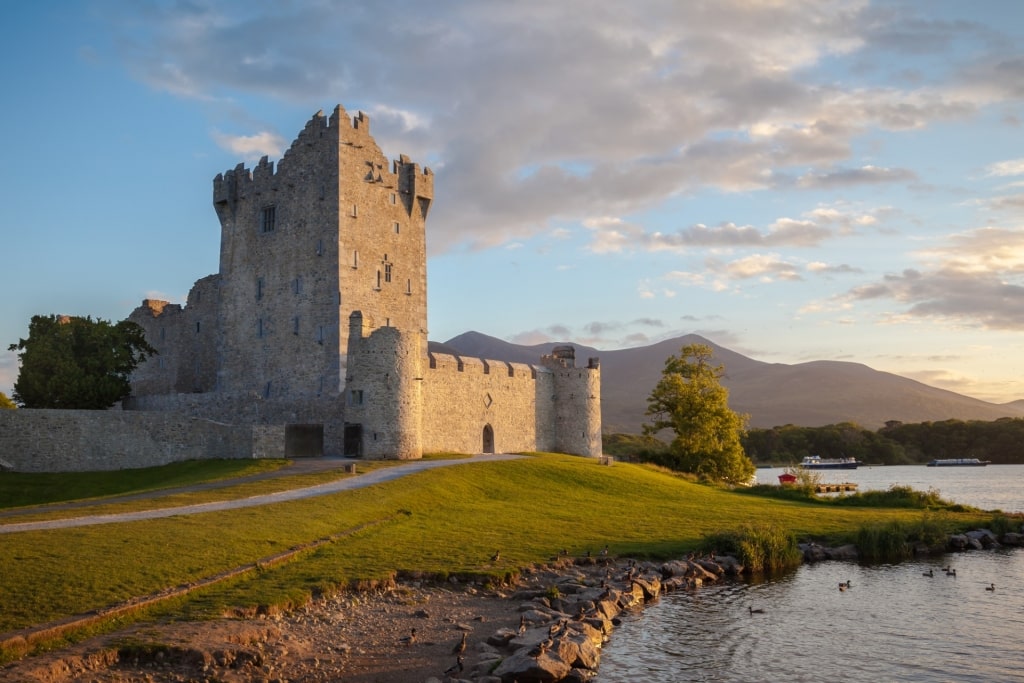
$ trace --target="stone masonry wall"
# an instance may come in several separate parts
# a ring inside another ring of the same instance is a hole
[[[284,457],[284,427],[262,428],[258,435],[250,425],[230,425],[204,419],[184,417],[170,413],[73,410],[23,410],[0,411],[0,459],[20,472],[63,472],[129,469],[156,466],[193,459],[241,459],[259,457]]]
[[[432,353],[423,370],[423,401],[422,440],[424,453],[448,451],[475,453],[483,451],[483,433],[487,424],[493,429],[494,452],[514,452],[555,449],[554,388],[552,373],[548,369],[523,364],[461,357]]]

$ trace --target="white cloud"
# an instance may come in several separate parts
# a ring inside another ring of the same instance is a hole
[[[987,167],[987,175],[992,176],[1009,176],[1024,175],[1024,159],[1015,159],[1011,160],[1003,161],[992,164]]]
[[[913,169],[867,165],[853,158],[853,143],[868,132],[907,130],[964,117],[1011,94],[1012,82],[995,69],[971,73],[951,45],[992,40],[964,27],[933,21],[922,31],[922,17],[892,10],[883,20],[868,2],[752,3],[739,0],[699,3],[653,0],[634,7],[616,3],[524,1],[500,6],[459,3],[438,7],[400,0],[337,9],[330,3],[259,6],[238,2],[129,8],[115,20],[129,28],[118,36],[124,57],[141,80],[178,96],[208,99],[211,109],[238,117],[238,100],[262,96],[316,110],[327,93],[375,115],[375,134],[391,155],[415,152],[430,161],[448,195],[433,208],[431,251],[443,251],[460,244],[476,249],[529,238],[556,223],[578,222],[592,215],[628,216],[678,196],[710,188],[728,193],[796,186],[819,190],[915,180]],[[903,29],[918,50],[941,56],[944,72],[934,73],[927,87],[880,87],[859,79],[831,80],[816,72],[827,57],[876,59],[906,46],[890,37]],[[255,131],[247,135],[221,136],[220,144],[249,159],[284,149],[282,138]],[[636,233],[620,227],[601,231],[590,248],[600,254],[624,250]],[[669,234],[648,240],[647,249],[678,249],[687,235]]]
[[[282,155],[288,144],[282,136],[266,131],[247,136],[243,135],[230,135],[217,131],[213,131],[212,136],[216,144],[223,149],[248,161],[257,160],[264,156],[278,157]]]

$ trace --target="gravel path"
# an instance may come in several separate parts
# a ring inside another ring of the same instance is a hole
[[[467,458],[448,460],[416,460],[400,465],[313,486],[238,499],[115,514],[96,515],[41,521],[0,524],[0,534],[125,522],[192,514],[265,505],[335,493],[369,486],[430,469],[479,462],[491,462],[516,459],[524,456],[513,454],[481,454]],[[303,467],[325,469],[333,462],[337,468],[354,461],[335,459],[318,459],[303,463],[299,461],[293,466],[269,475],[286,476],[294,474]],[[175,489],[171,491],[160,491],[144,497],[155,497],[210,487],[198,485]],[[33,508],[25,513],[39,513],[41,508]],[[110,498],[96,503],[107,504],[115,501]],[[229,486],[231,481],[221,481],[219,486]]]

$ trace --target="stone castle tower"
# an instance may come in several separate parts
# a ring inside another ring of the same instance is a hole
[[[213,201],[221,226],[220,272],[197,281],[184,307],[150,299],[132,313],[160,354],[135,371],[129,409],[174,410],[212,419],[286,425],[307,435],[320,429],[323,451],[372,457],[417,458],[425,451],[552,450],[600,456],[600,372],[595,359],[585,368],[575,368],[571,347],[562,348],[537,367],[429,353],[427,335],[425,222],[433,197],[433,174],[403,156],[389,164],[369,132],[369,119],[362,113],[351,119],[339,104],[328,120],[321,111],[312,117],[276,166],[265,157],[250,171],[241,164],[213,179]]]

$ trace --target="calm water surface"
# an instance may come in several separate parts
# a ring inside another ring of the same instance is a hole
[[[840,680],[846,682],[877,681],[962,682],[1024,681],[1024,550],[997,550],[951,554],[894,565],[863,566],[843,561],[804,566],[791,573],[762,582],[735,582],[667,595],[645,610],[627,615],[603,651],[598,683],[710,681],[731,682]],[[988,509],[1024,512],[1024,466],[991,466],[984,468],[928,468],[921,466],[861,468],[855,471],[823,472],[826,481],[856,481],[862,490],[906,484],[921,490],[936,489],[947,499]],[[759,481],[776,481],[781,469],[758,471]],[[947,564],[958,570],[955,579],[941,570]],[[838,583],[850,580],[853,588],[839,592]],[[748,607],[763,609],[765,613],[750,615]],[[932,569],[934,578],[922,575]],[[994,582],[995,591],[984,589]]]

